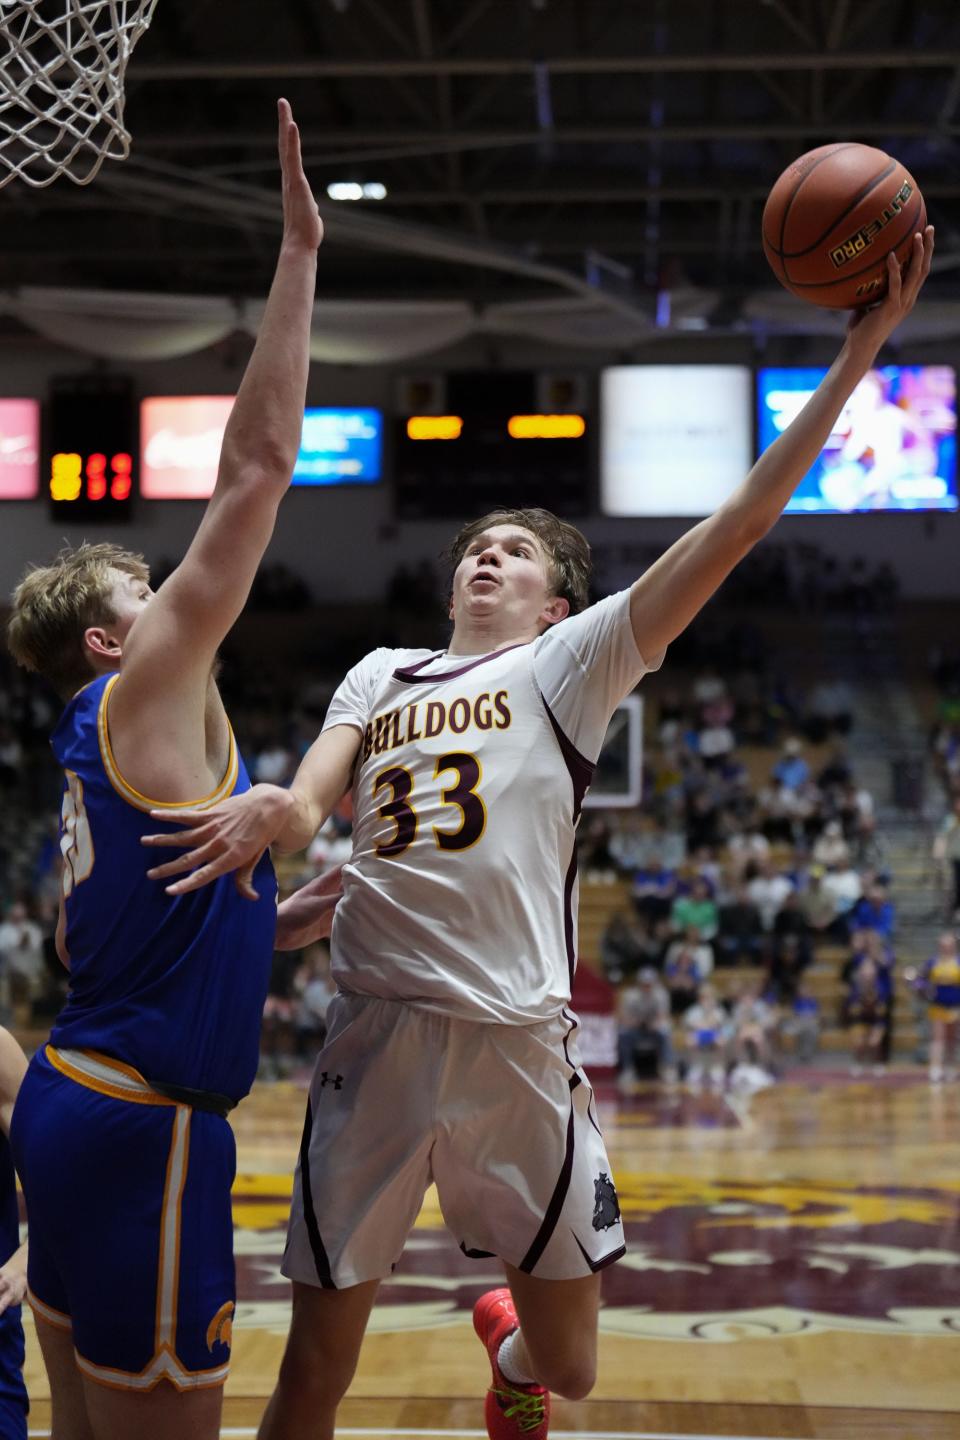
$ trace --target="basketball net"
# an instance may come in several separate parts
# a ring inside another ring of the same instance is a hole
[[[16,177],[37,188],[46,187],[63,174],[82,186],[93,180],[105,159],[126,159],[131,137],[124,125],[124,81],[127,64],[138,40],[150,22],[157,0],[0,0],[0,189]]]

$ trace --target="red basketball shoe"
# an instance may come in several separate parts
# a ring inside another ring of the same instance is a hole
[[[550,1410],[549,1392],[539,1384],[517,1385],[506,1379],[500,1371],[497,1358],[501,1344],[520,1326],[509,1288],[500,1288],[488,1292],[477,1301],[473,1313],[474,1328],[487,1350],[492,1368],[492,1383],[485,1397],[485,1424],[491,1440],[547,1440]]]

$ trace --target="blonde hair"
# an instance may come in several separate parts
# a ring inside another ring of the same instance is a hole
[[[90,680],[95,672],[84,647],[84,633],[90,626],[109,623],[117,618],[111,600],[118,570],[146,583],[150,573],[143,556],[108,543],[86,544],[64,547],[49,566],[30,566],[14,593],[12,613],[6,629],[9,648],[18,664],[43,676],[66,699]]]
[[[587,607],[591,564],[589,543],[578,529],[541,508],[515,509],[504,508],[492,512],[464,526],[455,537],[447,553],[447,559],[452,571],[456,569],[473,539],[495,525],[514,524],[534,534],[546,553],[550,569],[550,582],[555,594],[567,598],[572,613],[578,613]]]

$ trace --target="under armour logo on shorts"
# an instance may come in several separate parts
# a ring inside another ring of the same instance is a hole
[[[338,1091],[342,1089],[343,1076],[339,1074],[331,1076],[326,1072],[321,1072],[321,1088],[326,1087],[328,1083],[333,1085],[334,1089]]]

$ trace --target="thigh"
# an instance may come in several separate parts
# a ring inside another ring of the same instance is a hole
[[[520,1271],[554,1282],[589,1276],[624,1253],[623,1229],[614,1181],[596,1115],[592,1090],[579,1064],[575,1041],[576,1019],[568,1015],[534,1027],[513,1027],[460,1023],[452,1034],[446,1081],[438,1113],[440,1123],[433,1164],[443,1215],[467,1256],[496,1255]]]
[[[85,1378],[85,1401],[93,1440],[128,1440],[139,1435],[153,1440],[219,1440],[222,1406],[222,1384],[203,1389],[181,1390],[166,1380],[145,1394],[112,1389]]]
[[[95,1440],[87,1412],[83,1380],[76,1364],[70,1324],[55,1326],[37,1314],[36,1331],[50,1386],[52,1430],[53,1440]]]
[[[432,1177],[431,1153],[434,1142],[434,1077],[445,1050],[446,1019],[392,1002],[340,997],[333,1003],[327,1042],[316,1061],[295,1178],[288,1237],[282,1268],[285,1275],[308,1286],[334,1290],[351,1288],[389,1275],[398,1260]]]

